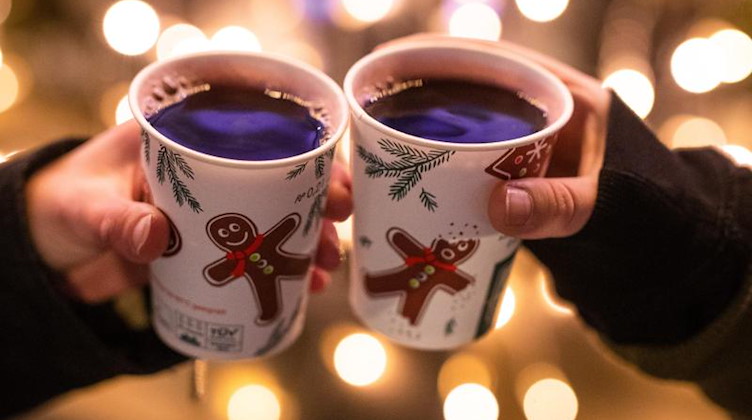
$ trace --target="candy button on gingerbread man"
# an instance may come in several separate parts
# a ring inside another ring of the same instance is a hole
[[[214,244],[226,253],[224,257],[213,262],[206,266],[203,273],[208,282],[215,286],[223,286],[238,278],[243,277],[249,282],[260,312],[255,322],[262,324],[274,320],[281,312],[280,280],[302,280],[307,271],[311,261],[311,256],[291,253],[283,250],[282,246],[300,225],[300,216],[294,213],[287,216],[263,234],[258,233],[256,226],[249,218],[237,213],[217,215],[207,223],[207,234]]]

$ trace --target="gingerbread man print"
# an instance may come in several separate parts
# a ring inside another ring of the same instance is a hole
[[[365,275],[365,289],[371,296],[378,297],[399,296],[401,301],[399,310],[402,316],[408,319],[411,325],[418,325],[425,308],[434,294],[440,290],[452,295],[464,289],[474,282],[474,278],[459,269],[458,265],[467,260],[476,250],[479,244],[479,239],[462,240],[450,242],[444,239],[435,239],[428,248],[401,228],[393,227],[387,231],[387,239],[392,248],[404,259],[404,264],[395,268]]]
[[[311,261],[310,256],[286,252],[281,248],[287,240],[298,228],[301,218],[295,213],[288,215],[266,232],[260,235],[255,225],[248,217],[235,213],[218,215],[209,221],[206,228],[208,236],[217,247],[226,252],[225,256],[207,265],[202,273],[208,282],[215,286],[223,286],[238,278],[245,278],[251,287],[260,312],[256,320],[259,325],[275,320],[281,312],[280,280],[303,280]]]

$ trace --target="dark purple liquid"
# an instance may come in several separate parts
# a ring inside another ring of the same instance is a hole
[[[240,160],[267,160],[284,158],[307,152],[319,146],[325,131],[322,123],[311,116],[309,109],[291,100],[272,97],[261,90],[245,87],[213,85],[209,90],[197,92],[176,103],[162,109],[148,119],[154,128],[172,140],[194,150],[215,156]]]
[[[495,86],[448,79],[428,79],[412,81],[407,88],[402,89],[398,86],[395,93],[387,94],[375,100],[364,107],[369,114],[382,123],[401,132],[429,139],[457,143],[484,143],[508,140],[525,136],[545,128],[546,116],[544,112],[515,92]]]

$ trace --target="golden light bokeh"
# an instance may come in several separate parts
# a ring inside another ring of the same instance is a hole
[[[335,370],[342,380],[354,386],[364,386],[372,384],[381,378],[386,369],[387,357],[384,347],[376,338],[369,334],[363,333],[354,333],[342,339],[336,347],[333,357]]]
[[[465,383],[452,389],[444,401],[443,409],[443,413],[445,420],[495,420],[499,418],[499,405],[493,393],[487,388],[479,384],[473,383]]]
[[[726,29],[718,31],[708,39],[719,49],[722,59],[722,70],[721,81],[725,83],[732,83],[739,82],[747,78],[752,72],[752,40],[748,35],[741,31],[734,29]]]
[[[540,22],[548,22],[556,19],[562,15],[567,8],[570,0],[516,0],[516,4],[521,13],[527,18],[533,21]]]
[[[258,37],[253,32],[246,28],[234,25],[221,27],[211,38],[211,49],[216,50],[239,51],[244,51],[257,52],[262,50]]]
[[[672,137],[671,146],[674,148],[684,148],[701,147],[715,145],[722,145],[727,143],[725,132],[718,123],[710,119],[702,117],[691,117],[679,123]]]
[[[678,46],[671,57],[671,74],[678,85],[684,90],[694,93],[702,93],[710,91],[717,87],[721,82],[723,74],[723,57],[714,43],[704,38],[692,38],[685,41]]]
[[[346,12],[353,18],[361,22],[370,23],[376,22],[386,17],[392,9],[394,5],[394,0],[342,0],[342,4]]]
[[[185,23],[180,23],[167,27],[159,36],[156,46],[157,57],[159,60],[176,56],[181,50],[179,46],[182,42],[195,43],[200,43],[204,44],[209,42],[206,35],[196,26]]]
[[[227,416],[228,420],[278,420],[281,416],[281,407],[278,397],[268,388],[261,385],[247,385],[240,388],[233,393],[228,402],[227,409]]]
[[[497,40],[501,37],[502,29],[502,24],[498,14],[494,9],[485,3],[475,2],[471,2],[462,5],[455,10],[451,15],[449,20],[448,29],[450,35],[460,37],[490,40]]]
[[[149,50],[157,41],[160,29],[160,22],[156,11],[147,3],[137,0],[122,0],[112,5],[107,11],[103,20],[103,33],[108,44],[116,51],[125,55],[140,55]]]
[[[451,391],[458,386],[467,383],[475,383],[490,389],[494,384],[495,378],[489,365],[481,358],[468,353],[457,353],[448,358],[442,365],[439,371],[437,382],[437,386],[439,394],[442,398],[446,398]]]
[[[573,389],[565,382],[558,379],[551,378],[547,378],[538,381],[531,386],[525,394],[523,402],[523,410],[528,420],[574,420],[577,416],[579,404],[577,397]]]
[[[4,112],[13,106],[17,101],[19,97],[20,87],[18,78],[15,72],[7,62],[0,69],[0,112]]]
[[[645,74],[633,69],[620,69],[607,76],[603,82],[603,86],[612,89],[637,115],[644,119],[649,115],[653,107],[655,99],[655,90],[651,81]]]

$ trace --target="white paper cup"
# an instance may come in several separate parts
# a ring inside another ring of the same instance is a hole
[[[168,251],[151,265],[151,276],[154,328],[163,341],[177,351],[196,358],[217,359],[249,358],[277,353],[293,343],[302,329],[307,300],[311,265],[315,254],[335,147],[347,125],[346,103],[339,87],[321,72],[297,61],[262,53],[203,53],[150,64],[133,79],[129,94],[131,108],[142,129],[142,164],[155,203],[171,220],[171,239]],[[292,94],[326,110],[326,122],[330,135],[326,142],[314,150],[289,158],[261,161],[245,161],[222,158],[194,151],[164,136],[150,125],[146,118],[160,107],[179,99],[192,89],[206,83],[266,88]]]
[[[571,95],[563,83],[543,68],[498,46],[470,45],[445,39],[441,41],[418,41],[377,51],[361,59],[349,71],[345,79],[344,88],[353,119],[351,124],[354,218],[350,300],[354,311],[367,326],[406,346],[423,349],[449,349],[473,341],[491,328],[519,240],[497,233],[488,221],[487,208],[490,192],[499,180],[544,175],[558,132],[570,118],[573,107]],[[547,113],[547,123],[544,129],[524,137],[500,142],[465,144],[436,141],[405,134],[382,124],[366,113],[362,105],[387,83],[422,78],[458,79],[499,86],[521,92]]]

